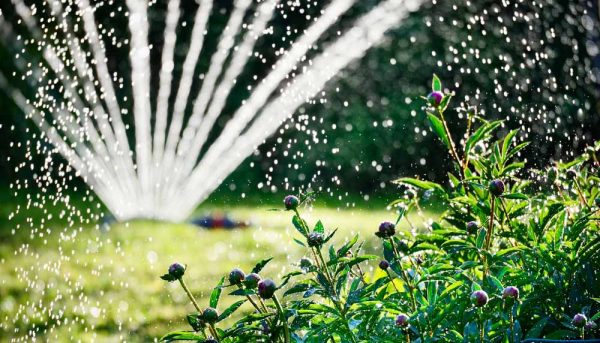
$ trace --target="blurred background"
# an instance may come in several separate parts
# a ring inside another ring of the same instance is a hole
[[[447,89],[456,92],[454,105],[477,106],[487,119],[502,118],[507,120],[507,128],[524,127],[523,137],[534,142],[525,154],[532,164],[567,158],[600,137],[599,98],[600,55],[599,50],[598,2],[557,0],[537,3],[485,1],[468,2],[456,1],[428,2],[390,33],[382,46],[373,49],[329,83],[324,96],[302,107],[284,129],[268,140],[224,182],[214,197],[237,198],[239,194],[264,196],[287,187],[337,190],[335,196],[348,194],[373,197],[388,193],[389,181],[401,175],[413,174],[435,179],[446,174],[449,158],[429,130],[426,117],[419,111],[423,103],[420,97],[428,93],[432,73],[439,75]],[[24,144],[35,130],[5,93],[0,92],[1,116],[0,154],[6,163],[0,164],[0,181],[5,188],[16,178],[30,177],[31,169],[14,169],[23,159],[18,144]],[[284,34],[285,27],[307,27],[306,13],[317,14],[329,1],[320,1],[302,13],[290,10],[285,19],[276,16],[273,26],[276,33],[261,41],[257,48],[267,62],[248,63],[243,75],[264,75],[270,68],[275,52],[268,47]],[[162,39],[162,25],[166,5],[160,1],[152,6],[150,42],[159,47],[152,50],[152,58],[160,58]],[[211,30],[219,33],[232,6],[232,1],[218,1],[213,12],[224,14],[213,16]],[[9,76],[16,69],[12,62],[14,54],[7,45],[0,45],[0,69]],[[117,70],[127,68],[127,49],[109,51],[109,65]],[[249,93],[241,84],[234,90],[224,111],[231,113]],[[341,28],[378,1],[362,1],[338,23]],[[215,46],[217,34],[207,36],[208,53],[202,55],[199,64],[209,64],[210,48]],[[450,119],[455,135],[464,132],[464,119],[458,117]],[[8,0],[0,8],[7,20],[16,20]],[[120,25],[111,17],[110,26],[127,31],[127,24]],[[178,59],[184,58],[186,47],[181,45],[176,51]],[[180,73],[181,63],[175,63],[175,78]],[[191,24],[177,34],[189,35]],[[194,10],[182,12],[191,20]],[[293,39],[301,30],[286,33]],[[194,2],[186,2],[185,6],[195,10]],[[274,168],[274,160],[279,165],[289,168]],[[30,94],[36,90],[20,87]]]

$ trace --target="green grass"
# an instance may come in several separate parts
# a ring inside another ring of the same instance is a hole
[[[31,238],[23,229],[7,243],[0,244],[0,341],[27,336],[28,332],[53,328],[41,338],[51,341],[115,341],[121,339],[132,341],[152,341],[170,330],[187,329],[184,319],[186,313],[194,311],[177,283],[168,284],[159,278],[174,260],[190,265],[186,276],[187,282],[203,307],[211,289],[233,266],[248,270],[259,260],[269,257],[275,258],[261,274],[279,281],[282,274],[288,272],[303,254],[302,248],[292,241],[300,236],[292,226],[290,212],[270,211],[266,208],[235,207],[229,211],[231,216],[252,221],[252,227],[240,230],[204,230],[185,224],[170,224],[151,222],[136,222],[114,225],[107,230],[88,227],[63,230],[58,223],[42,237]],[[306,219],[313,224],[320,218],[329,230],[338,228],[337,241],[344,240],[359,232],[370,239],[379,222],[386,219],[394,219],[394,215],[384,210],[336,209],[318,208],[304,211]],[[224,296],[224,305],[234,301],[233,297]],[[373,251],[375,245],[372,239],[366,249]],[[421,218],[413,218],[417,223]]]

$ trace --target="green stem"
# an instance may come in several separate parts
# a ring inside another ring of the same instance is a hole
[[[198,312],[202,313],[202,311],[199,306],[194,297],[187,286],[183,279],[183,277],[180,277],[178,280],[180,283],[182,287]]]
[[[487,235],[486,236],[485,246],[485,250],[489,250],[493,233],[493,229],[495,210],[495,206],[496,198],[492,193],[491,202],[490,213],[490,217]]]
[[[450,131],[442,111],[438,109],[438,112],[440,116],[440,118],[443,124],[445,132],[448,138],[450,146],[450,151],[452,156],[455,160],[458,165],[459,173],[462,182],[464,182],[465,178],[464,170],[462,168],[462,163],[460,158],[456,150],[454,142],[450,133]]]
[[[591,208],[587,201],[582,191],[580,184],[576,178],[574,181],[577,191],[579,195],[580,199],[589,210],[591,210]]]
[[[212,334],[214,339],[218,341],[216,342],[219,342],[218,335],[215,328],[213,324],[209,324],[209,329],[211,333]]]
[[[483,311],[480,307],[479,311],[480,321],[480,343],[483,343],[484,341],[485,333],[485,329],[483,315]]]
[[[387,269],[385,271],[388,276],[390,280],[390,284],[391,282],[393,286],[397,293],[399,294],[401,293],[400,291],[395,284],[393,280],[393,278],[391,274]]]
[[[273,301],[279,313],[280,319],[284,328],[284,342],[286,343],[290,343],[291,340],[289,328],[286,317],[285,318],[285,313],[276,295],[274,295],[273,300]]]

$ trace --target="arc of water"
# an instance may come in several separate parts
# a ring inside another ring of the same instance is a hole
[[[280,84],[283,79],[288,75],[307,52],[328,28],[332,26],[342,14],[346,12],[354,3],[354,0],[335,0],[327,6],[317,21],[311,25],[301,37],[293,44],[291,48],[276,64],[268,75],[256,88],[250,97],[235,113],[232,118],[225,127],[242,126],[249,122],[260,108],[267,100]],[[183,171],[188,175],[196,163],[197,157],[208,137],[210,131],[219,115],[219,112],[213,111],[205,119],[201,124],[195,135],[191,152],[184,154],[186,158]],[[217,144],[228,139],[224,129],[213,144]],[[206,157],[203,157],[199,164],[203,164]]]
[[[92,70],[89,65],[79,42],[73,31],[69,28],[73,27],[64,12],[61,2],[56,0],[48,2],[51,6],[51,14],[58,20],[63,21],[60,26],[67,37],[67,46],[75,66],[76,71],[83,83],[86,89],[86,93],[92,96],[91,104],[93,109],[94,116],[102,133],[106,139],[104,141],[97,135],[97,131],[89,124],[85,126],[89,133],[95,137],[94,142],[95,149],[99,152],[101,159],[105,159],[109,157],[115,161],[116,165],[112,166],[108,166],[109,177],[116,183],[120,185],[120,189],[125,192],[135,194],[135,180],[131,174],[121,172],[127,170],[127,166],[115,145],[116,139],[106,115],[99,102],[100,98],[96,92],[96,88],[93,84],[93,75],[90,75]],[[106,149],[105,142],[109,149]]]
[[[256,88],[250,97],[235,113],[213,145],[219,145],[231,138],[227,136],[234,128],[242,129],[265,103],[287,75],[296,67],[298,63],[324,32],[334,24],[340,16],[344,13],[354,4],[354,0],[335,0],[324,9],[322,14],[316,22],[312,24],[300,38],[294,43],[289,51],[277,61],[275,65],[267,76]],[[207,158],[210,160],[213,156],[209,155],[211,148],[194,169],[197,157],[211,130],[220,112],[213,111],[201,124],[195,136],[191,153],[183,154],[186,158],[184,168],[186,175],[192,175],[203,165],[209,165]],[[212,159],[210,163],[215,163]]]
[[[63,75],[59,78],[66,90],[71,88],[71,84],[68,83],[69,78],[66,72],[66,68],[55,50],[49,46],[45,46],[43,53],[44,58],[52,70],[58,75]],[[12,0],[18,15],[21,17],[28,28],[33,35],[41,39],[42,34],[38,28],[28,7],[20,0]],[[73,101],[79,109],[85,108],[83,102],[76,93],[65,92],[65,96]],[[97,170],[105,175],[110,174],[110,170],[105,170],[97,165],[96,166]],[[87,129],[96,133],[95,136],[98,136],[94,127],[88,125]],[[94,142],[97,147],[103,146],[103,142]],[[107,184],[113,184],[114,180],[109,180],[107,175]],[[84,151],[84,155],[88,155],[90,154]],[[99,153],[100,153],[105,150],[100,150]],[[78,129],[72,128],[73,131]],[[39,117],[42,114],[38,114]],[[100,110],[96,107],[98,111]]]
[[[111,118],[111,123],[116,135],[116,149],[119,159],[124,166],[123,170],[124,176],[131,180],[133,190],[130,197],[135,202],[142,196],[140,186],[137,178],[133,161],[130,157],[130,147],[124,123],[122,119],[120,108],[107,64],[105,48],[96,27],[93,9],[87,0],[78,0],[76,3],[79,9],[79,15],[83,20],[83,25],[90,48],[94,59],[94,64],[104,96],[104,100]]]
[[[153,142],[154,146],[153,150],[154,154],[154,169],[157,170],[161,167],[165,134],[167,123],[169,103],[169,99],[171,92],[172,74],[174,67],[174,56],[176,41],[176,30],[180,13],[179,7],[180,5],[180,0],[171,0],[168,5],[164,33],[164,45],[161,59],[160,82],[156,109]],[[162,179],[156,176],[157,185],[153,185],[154,203],[154,213],[160,212],[160,191],[162,187]]]
[[[256,43],[261,35],[267,27],[268,22],[272,18],[277,2],[276,0],[272,0],[263,2],[256,11],[254,20],[245,34],[242,42],[236,50],[234,50],[233,55],[222,78],[210,99],[210,106],[203,120],[206,122],[212,122],[217,118],[224,106],[227,98],[235,83],[236,79],[242,71],[251,54]],[[190,152],[190,139],[181,142],[179,156],[180,154],[179,165],[184,167],[175,168],[178,173],[176,181],[180,183],[183,182],[182,177],[188,174],[190,169],[189,164],[196,161],[199,153],[195,151]],[[184,137],[191,138],[191,132],[184,133]],[[169,196],[173,196],[172,192]],[[195,129],[198,129],[197,124]],[[192,154],[196,157],[191,157]]]
[[[319,92],[328,80],[353,60],[361,56],[374,44],[382,40],[385,32],[394,26],[399,20],[418,7],[419,1],[405,0],[387,0],[365,15],[357,21],[356,25],[318,56],[304,74],[296,78],[294,83],[285,91],[293,97],[279,97],[266,106],[260,115],[246,132],[237,138],[211,146],[212,156],[220,155],[224,163],[214,164],[203,158],[201,165],[206,161],[202,169],[197,169],[184,189],[188,191],[181,197],[182,201],[175,206],[187,206],[181,215],[184,219],[195,207],[198,203],[207,197],[237,165],[253,152],[256,148],[266,137],[274,132],[284,120],[309,98]],[[205,172],[208,165],[214,166],[209,174]],[[199,183],[203,185],[201,192],[197,192]],[[222,136],[228,131],[226,127],[223,131]]]
[[[77,172],[105,204],[111,212],[116,213],[120,212],[118,207],[112,205],[114,203],[109,191],[95,175],[89,172],[89,168],[76,152],[70,147],[56,131],[56,129],[45,120],[42,114],[29,104],[24,96],[18,91],[10,86],[4,75],[0,72],[0,87],[6,90],[15,104],[20,108],[23,113],[28,113],[35,125],[39,128],[41,133],[46,136],[51,144],[55,146],[58,151]]]
[[[126,0],[129,11],[129,27],[131,34],[130,58],[132,70],[131,76],[132,80],[134,107],[135,134],[136,138],[135,148],[138,171],[143,196],[140,202],[141,212],[151,216],[151,205],[152,201],[150,196],[152,175],[151,168],[151,150],[152,145],[150,119],[151,108],[150,101],[150,53],[148,43],[147,1],[143,0]]]
[[[204,42],[204,37],[210,13],[212,9],[212,1],[208,0],[200,1],[200,5],[196,12],[190,43],[182,69],[182,73],[178,88],[176,95],[165,147],[160,177],[164,183],[170,182],[170,176],[173,171],[166,168],[171,168],[175,155],[177,145],[179,141],[179,133],[183,124],[184,114],[187,104],[188,97],[191,90],[195,70]],[[159,189],[162,194],[164,186]]]
[[[234,52],[230,62],[210,101],[210,106],[204,117],[204,121],[209,123],[214,122],[221,112],[234,85],[236,79],[242,71],[252,53],[254,47],[259,38],[266,29],[268,23],[273,15],[277,1],[273,0],[263,2],[256,12],[256,16],[249,29],[244,36],[243,40],[239,47]],[[187,175],[193,165],[196,161],[199,153],[197,150],[202,148],[199,146],[194,151],[190,152],[190,140],[188,139],[185,146],[183,141],[182,143],[180,155],[183,161],[179,161],[183,167],[177,168],[178,175],[177,182],[183,182],[182,175]],[[172,192],[169,196],[175,196]]]
[[[174,175],[167,184],[167,189],[173,189],[173,185],[177,184],[180,180],[181,176],[180,156],[187,153],[184,148],[188,143],[195,129],[202,120],[202,117],[207,106],[225,62],[230,53],[242,25],[244,16],[252,2],[249,0],[238,0],[234,2],[234,7],[219,41],[216,52],[212,55],[209,68],[204,78],[200,89],[195,99],[192,113],[183,132],[182,136],[179,143],[175,160]]]

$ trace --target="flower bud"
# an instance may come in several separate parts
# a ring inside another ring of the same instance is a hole
[[[513,286],[509,286],[505,288],[504,288],[502,297],[505,299],[507,298],[518,299],[519,297],[519,291],[517,287]]]
[[[273,280],[269,279],[263,279],[265,280],[261,280],[258,284],[258,293],[260,297],[264,299],[268,299],[272,298],[276,290],[276,285]]]
[[[475,221],[471,221],[466,224],[466,231],[471,234],[477,233],[479,228],[479,224]]]
[[[185,273],[186,268],[185,266],[181,264],[176,262],[176,263],[171,264],[169,268],[168,269],[168,274],[172,276],[172,277],[176,279],[180,279]]]
[[[383,260],[379,262],[379,268],[383,270],[387,270],[388,269],[390,265],[388,261],[387,260]]]
[[[386,221],[381,223],[376,234],[378,237],[383,238],[383,239],[392,237],[395,233],[395,225],[390,222]]]
[[[444,96],[442,92],[436,91],[432,91],[427,97],[430,104],[434,107],[438,107],[442,101]]]
[[[322,234],[317,232],[313,232],[309,234],[307,238],[307,242],[309,247],[318,247],[322,246],[324,242],[324,238]]]
[[[217,310],[211,307],[207,307],[202,313],[202,318],[206,323],[213,324],[217,322],[218,318],[218,314]]]
[[[598,327],[598,325],[593,321],[589,321],[584,325],[585,330],[592,331],[597,329]]]
[[[572,322],[571,322],[573,326],[580,328],[583,328],[587,323],[587,318],[584,314],[580,313],[578,313],[573,317]]]
[[[495,196],[497,197],[503,194],[505,190],[505,188],[504,183],[500,180],[496,179],[496,180],[491,181],[488,188],[490,192],[491,193]]]
[[[574,169],[570,169],[566,171],[566,175],[567,179],[572,180],[573,180],[577,177],[577,173]]]
[[[486,305],[489,299],[488,295],[485,291],[481,290],[477,290],[472,293],[470,298],[471,298],[472,303],[477,307],[482,307]]]
[[[229,277],[228,279],[230,284],[233,285],[240,285],[245,278],[245,275],[243,271],[237,268],[235,268],[229,273]]]
[[[408,327],[410,319],[408,315],[402,313],[402,314],[397,315],[395,322],[398,327],[400,327],[404,328]]]
[[[293,195],[289,195],[284,198],[284,205],[287,211],[288,210],[295,210],[298,206],[300,201],[299,201],[298,197],[297,197]]]
[[[244,284],[246,288],[251,289],[255,289],[261,279],[260,275],[259,275],[255,273],[252,273],[248,275],[247,274],[244,280]]]

